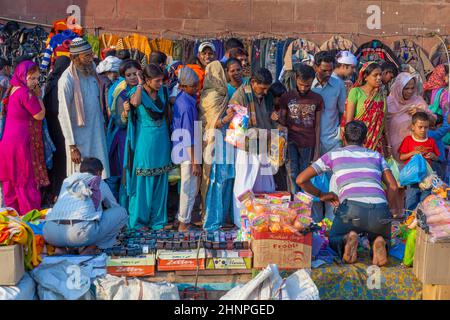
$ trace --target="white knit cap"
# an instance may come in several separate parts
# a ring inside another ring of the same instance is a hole
[[[106,72],[119,72],[119,68],[122,61],[122,60],[114,56],[109,56],[104,59],[104,60],[100,62],[96,69],[97,73],[100,74]]]
[[[358,63],[357,58],[349,51],[341,51],[337,54],[336,59],[337,63],[348,65],[352,65],[356,66]]]

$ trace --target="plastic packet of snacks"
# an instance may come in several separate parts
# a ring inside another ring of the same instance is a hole
[[[312,207],[313,197],[305,193],[301,192],[300,192],[295,195],[294,199],[303,203],[310,207]]]
[[[232,120],[229,125],[229,127],[226,133],[225,141],[230,144],[241,149],[245,149],[245,136],[247,132],[248,128],[249,119],[248,110],[246,107],[238,105],[228,105],[229,108],[234,108],[235,114]]]
[[[282,166],[285,162],[286,158],[287,133],[287,129],[283,128],[282,129],[278,129],[276,134],[271,134],[270,150],[269,157],[269,161],[272,166],[277,168]]]

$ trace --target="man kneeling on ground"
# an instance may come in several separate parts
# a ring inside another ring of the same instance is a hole
[[[381,220],[391,218],[386,197],[390,200],[395,199],[397,192],[397,184],[383,157],[378,152],[363,148],[367,133],[367,128],[363,122],[357,121],[346,123],[344,137],[344,147],[328,152],[297,176],[296,182],[303,190],[317,197],[322,201],[330,201],[337,209],[330,234],[330,245],[343,259],[345,263],[355,263],[357,259],[358,235],[363,233],[367,234],[372,247],[374,265],[383,266],[387,264],[387,248],[391,235],[391,222]],[[336,177],[339,196],[333,193],[323,193],[312,185],[310,181],[313,177],[331,171]],[[387,193],[383,188],[382,181],[387,187]]]
[[[45,241],[58,248],[56,253],[67,253],[66,248],[78,248],[79,254],[93,254],[97,248],[104,249],[112,247],[116,244],[116,238],[120,231],[126,224],[128,217],[126,210],[118,205],[108,186],[101,178],[103,167],[101,161],[95,158],[86,158],[81,162],[80,173],[75,173],[64,180],[57,202],[47,216],[43,231]]]

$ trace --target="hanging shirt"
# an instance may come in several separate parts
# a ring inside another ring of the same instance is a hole
[[[71,40],[79,36],[72,31],[68,29],[61,33],[56,35],[52,37],[44,53],[40,67],[41,71],[47,71],[48,67],[50,64],[54,51],[55,48],[63,44],[64,41],[68,39]]]

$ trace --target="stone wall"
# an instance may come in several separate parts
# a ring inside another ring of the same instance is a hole
[[[103,28],[100,32],[112,32],[120,34],[129,34],[136,31],[153,37],[178,38],[191,36],[198,37],[236,35],[246,37],[296,36],[302,33],[305,38],[321,43],[332,35],[341,33],[359,44],[373,38],[379,38],[390,45],[395,39],[424,34],[434,31],[444,35],[450,34],[450,0],[380,0],[376,1],[354,0],[136,0],[0,0],[0,16],[48,24],[64,15],[69,4],[76,4],[81,8],[82,22],[86,28]],[[381,30],[368,30],[366,21],[370,14],[366,12],[368,5],[378,5],[381,9]],[[436,38],[419,38],[415,40],[427,50],[437,43]]]

